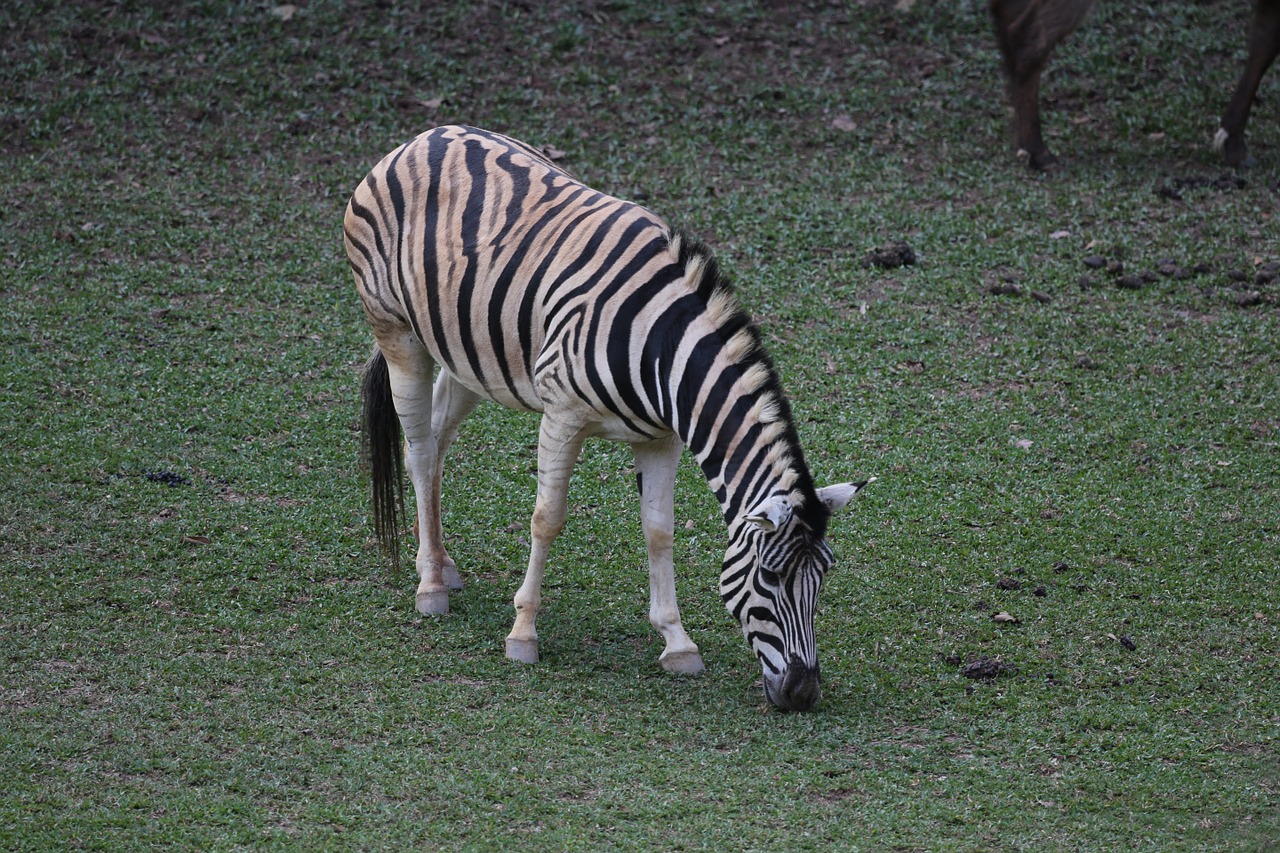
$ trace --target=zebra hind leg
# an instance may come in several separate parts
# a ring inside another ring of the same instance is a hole
[[[424,534],[420,537],[415,562],[420,579],[415,597],[416,609],[425,615],[443,615],[449,611],[449,591],[444,572],[446,558],[440,537],[438,440],[433,430],[432,378],[435,368],[434,362],[420,342],[406,333],[391,340],[379,340],[379,346],[386,358],[393,400],[405,439],[405,461],[416,498],[416,528]]]
[[[456,436],[460,424],[479,402],[479,397],[456,381],[452,375],[442,369],[435,383],[432,406],[432,431],[435,441],[435,458],[433,462],[429,505],[436,508],[433,513],[429,513],[426,520],[428,554],[438,555],[445,586],[452,591],[462,590],[463,584],[455,562],[445,551],[440,513],[442,476],[444,460],[449,448]]]
[[[535,623],[541,600],[541,588],[551,544],[563,528],[567,512],[567,491],[571,474],[587,432],[581,425],[563,423],[546,414],[542,419],[539,436],[537,497],[531,524],[531,551],[526,575],[514,599],[516,615],[513,627],[505,642],[505,657],[524,663],[535,663],[539,660],[538,641]]]
[[[641,508],[641,515],[648,553],[650,582],[650,622],[664,639],[665,647],[659,661],[665,671],[695,675],[705,669],[699,650],[683,628],[676,598],[673,545],[674,517],[674,482],[682,446],[674,436],[665,439],[633,446]]]

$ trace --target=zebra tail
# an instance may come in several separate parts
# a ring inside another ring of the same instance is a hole
[[[403,449],[401,427],[394,407],[387,363],[384,354],[376,347],[365,369],[362,386],[362,457],[372,483],[372,510],[375,535],[381,551],[394,565],[398,565],[400,545],[398,531],[404,505],[403,468]]]

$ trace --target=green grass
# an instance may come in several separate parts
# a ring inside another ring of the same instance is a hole
[[[1059,53],[1045,80],[1047,138],[1068,167],[1052,177],[1026,175],[1008,150],[1002,83],[982,4],[622,3],[594,4],[308,4],[283,21],[270,4],[9,4],[1,11],[0,422],[0,849],[714,849],[1274,849],[1280,837],[1280,595],[1277,588],[1280,402],[1277,283],[1253,284],[1255,273],[1280,259],[1274,234],[1280,178],[1280,116],[1269,77],[1248,134],[1258,165],[1237,187],[1207,147],[1242,60],[1247,3],[1106,4]],[[466,422],[446,480],[446,540],[468,584],[443,620],[414,614],[412,566],[387,567],[374,551],[357,451],[358,374],[371,342],[340,246],[345,197],[383,153],[429,125],[471,122],[566,151],[566,165],[595,186],[645,203],[714,244],[771,344],[818,479],[881,478],[831,530],[837,560],[818,619],[825,696],[816,713],[784,716],[764,708],[756,662],[714,592],[724,536],[714,499],[686,460],[677,489],[681,609],[710,669],[694,680],[659,672],[627,449],[592,444],[572,484],[573,522],[555,548],[540,625],[543,663],[521,668],[501,656],[526,555],[536,420],[488,407]],[[1139,273],[1167,260],[1209,271],[1125,291],[1082,261],[1096,253]],[[918,264],[886,272],[859,263],[870,249],[899,238],[913,245]],[[960,674],[970,657],[997,657],[1017,672],[984,682]],[[990,285],[1013,282],[1022,296],[991,296]],[[1180,202],[1155,191],[1181,181]]]

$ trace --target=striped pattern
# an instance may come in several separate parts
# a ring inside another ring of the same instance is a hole
[[[818,697],[813,618],[817,593],[832,557],[823,540],[830,512],[851,498],[858,485],[815,489],[775,372],[709,251],[642,207],[589,189],[525,143],[475,128],[441,126],[396,149],[379,163],[353,193],[344,223],[348,255],[378,347],[371,365],[387,365],[377,381],[366,378],[366,421],[377,418],[370,385],[387,381],[405,434],[423,538],[416,563],[423,578],[418,601],[440,595],[442,574],[452,567],[438,539],[439,468],[456,424],[479,399],[543,414],[533,552],[507,654],[536,658],[535,616],[546,550],[563,524],[563,492],[579,445],[590,435],[627,442],[635,448],[651,575],[651,620],[668,641],[663,661],[670,669],[702,664],[680,625],[670,570],[671,484],[680,443],[691,449],[721,505],[731,538],[721,577],[721,594],[762,662],[769,699],[784,707],[808,707]],[[433,366],[441,368],[433,405],[428,388]]]

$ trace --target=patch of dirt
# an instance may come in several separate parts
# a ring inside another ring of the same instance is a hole
[[[1017,675],[1018,670],[1017,666],[1006,663],[999,658],[978,657],[970,660],[961,667],[961,674],[967,678],[981,680],[989,680],[1001,677]]]

